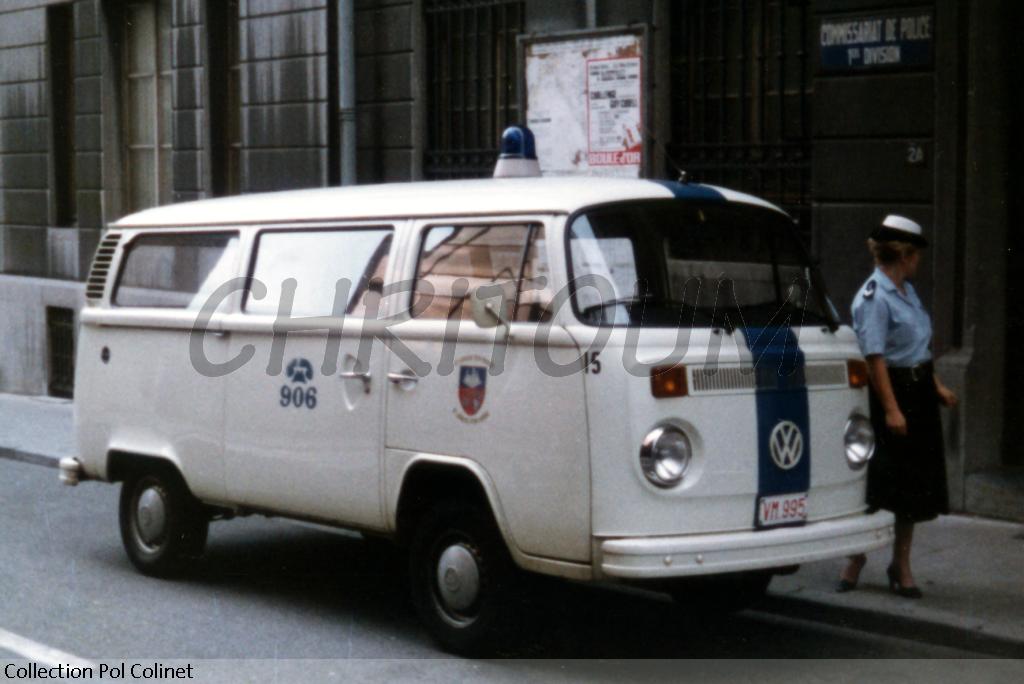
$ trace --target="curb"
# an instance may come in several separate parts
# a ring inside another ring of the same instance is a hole
[[[52,468],[57,468],[60,460],[58,457],[23,451],[6,447],[0,447],[0,458],[16,461]]]
[[[914,640],[957,649],[973,651],[996,657],[1024,659],[1024,642],[1010,638],[976,630],[919,618],[862,608],[842,606],[812,599],[769,594],[753,609],[757,611],[905,639],[910,638]]]

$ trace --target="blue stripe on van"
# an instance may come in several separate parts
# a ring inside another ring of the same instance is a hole
[[[725,197],[719,192],[709,187],[697,184],[681,183],[675,181],[665,180],[652,180],[651,182],[661,185],[670,191],[676,199],[700,200],[707,201],[725,202]]]
[[[756,381],[755,389],[758,454],[758,488],[754,512],[754,526],[760,528],[757,507],[762,497],[809,492],[810,483],[811,451],[809,421],[809,399],[804,375],[805,358],[792,329],[786,325],[758,328],[743,328],[744,336],[753,357]],[[772,458],[769,442],[772,432],[781,421],[790,421],[798,427],[802,435],[803,451],[798,463],[789,470],[780,468]]]

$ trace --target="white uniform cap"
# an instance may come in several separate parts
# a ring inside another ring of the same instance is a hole
[[[922,228],[920,224],[906,217],[893,214],[889,214],[884,220],[882,225],[886,227],[895,229],[922,236]]]
[[[871,237],[877,240],[888,241],[898,241],[907,242],[924,248],[929,244],[924,237],[921,225],[911,219],[900,215],[890,214],[883,221],[881,225],[872,233]]]

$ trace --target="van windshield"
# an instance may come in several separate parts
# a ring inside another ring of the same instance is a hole
[[[573,220],[568,235],[573,308],[580,321],[592,325],[655,327],[720,327],[730,331],[738,327],[820,325],[837,326],[837,315],[826,294],[820,276],[812,265],[789,220],[781,213],[754,206],[726,203],[693,203],[676,200],[657,200],[610,205],[582,213]]]

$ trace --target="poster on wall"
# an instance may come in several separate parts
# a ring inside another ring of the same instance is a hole
[[[643,170],[644,118],[642,35],[634,33],[537,40],[525,43],[526,122],[535,134],[539,161],[543,172],[549,175],[597,175],[638,177]]]

